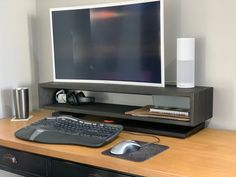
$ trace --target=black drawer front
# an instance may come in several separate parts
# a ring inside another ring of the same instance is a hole
[[[52,177],[131,177],[130,175],[122,174],[116,172],[104,170],[102,169],[98,169],[94,167],[67,162],[58,160],[53,160],[52,165],[52,173],[53,173]]]
[[[20,174],[26,174],[26,176],[34,176],[45,177],[47,173],[47,159],[43,157],[37,155],[26,153],[24,152],[11,149],[2,147],[0,147],[0,166],[1,166],[5,169],[10,169],[10,171],[14,172],[19,171]]]

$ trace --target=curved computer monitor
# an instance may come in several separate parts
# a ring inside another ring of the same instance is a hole
[[[145,86],[164,87],[164,39],[163,0],[136,1],[93,5],[50,9],[53,58],[53,70],[55,82],[77,82],[84,83],[107,84],[132,85]]]

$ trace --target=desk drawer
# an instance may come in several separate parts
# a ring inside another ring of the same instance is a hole
[[[117,172],[104,170],[105,169],[99,169],[95,167],[79,164],[63,161],[57,160],[53,160],[52,165],[52,173],[53,173],[52,177],[131,177],[130,175],[122,174]]]
[[[3,169],[19,174],[28,176],[45,177],[47,172],[46,170],[47,168],[47,159],[43,157],[29,153],[27,153],[20,151],[15,150],[3,147],[0,147],[0,167]]]

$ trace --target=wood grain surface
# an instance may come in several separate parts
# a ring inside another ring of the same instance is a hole
[[[123,131],[116,140],[109,144],[100,148],[93,148],[70,145],[53,145],[24,141],[15,137],[14,133],[21,128],[30,124],[51,114],[52,111],[48,110],[41,110],[31,113],[34,117],[30,120],[25,122],[10,122],[11,118],[5,118],[0,120],[0,145],[2,146],[33,153],[67,160],[79,163],[87,164],[95,166],[118,171],[122,171],[127,173],[141,175],[151,177],[177,177],[181,176],[198,177],[235,177],[236,171],[236,132],[232,131],[211,129],[207,128],[188,138],[184,139],[173,138],[160,136],[160,144],[162,144],[170,147],[169,149],[144,162],[133,162],[102,155],[101,152],[110,148],[122,140],[130,139],[151,142],[155,140],[151,137],[139,135],[133,135]]]

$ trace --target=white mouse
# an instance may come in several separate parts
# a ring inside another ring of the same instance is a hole
[[[135,141],[131,140],[125,140],[121,142],[114,146],[110,151],[110,153],[117,155],[121,155],[127,153],[127,152],[131,152],[139,150],[141,147],[142,146]]]

